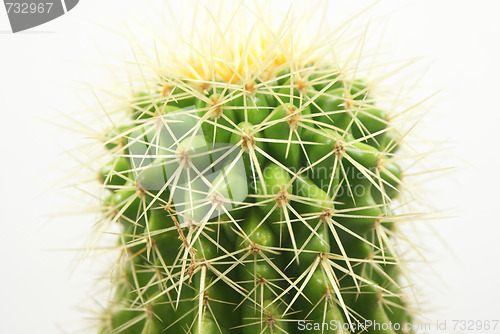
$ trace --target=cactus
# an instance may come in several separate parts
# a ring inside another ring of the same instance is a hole
[[[357,65],[343,66],[330,58],[296,48],[290,40],[262,28],[257,37],[238,36],[233,49],[214,55],[200,55],[174,63],[132,96],[126,117],[106,132],[104,143],[109,158],[98,174],[105,191],[102,202],[105,221],[119,226],[120,261],[114,270],[112,296],[100,326],[100,333],[293,333],[319,331],[326,333],[404,333],[413,316],[401,284],[403,269],[399,252],[394,244],[398,234],[400,195],[404,170],[400,163],[400,133],[390,120],[390,110],[379,103],[373,84],[358,71]]]

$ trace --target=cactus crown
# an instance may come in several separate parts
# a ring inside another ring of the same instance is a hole
[[[122,251],[115,275],[113,296],[101,325],[101,333],[294,333],[316,323],[334,323],[339,332],[359,332],[362,324],[368,332],[378,332],[364,320],[400,324],[398,332],[412,319],[400,282],[402,266],[397,247],[399,214],[403,205],[395,202],[401,195],[403,170],[398,162],[401,136],[389,118],[397,112],[380,106],[372,84],[363,76],[364,71],[356,57],[349,57],[343,62],[333,56],[333,50],[343,45],[335,40],[329,44],[327,52],[316,44],[301,47],[295,39],[294,19],[290,16],[274,31],[257,19],[253,29],[237,29],[237,24],[219,26],[210,43],[190,44],[191,52],[187,56],[170,58],[169,66],[161,66],[141,90],[136,90],[125,118],[108,130],[104,142],[110,159],[99,173],[105,192],[103,202],[106,223],[120,226],[119,247]]]

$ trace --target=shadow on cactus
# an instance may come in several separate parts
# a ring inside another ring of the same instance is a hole
[[[119,247],[122,251],[118,268],[114,273],[114,291],[101,324],[101,333],[297,333],[317,331],[327,333],[407,333],[413,316],[402,286],[403,267],[397,247],[401,207],[406,204],[399,200],[404,172],[399,151],[403,130],[395,127],[390,120],[397,112],[380,104],[373,80],[369,82],[359,61],[359,47],[348,51],[353,54],[341,60],[331,56],[338,43],[333,38],[328,47],[297,47],[288,15],[276,31],[257,19],[250,31],[229,28],[219,23],[214,24],[221,32],[207,28],[210,42],[190,43],[191,53],[159,67],[143,87],[136,89],[126,116],[107,132],[105,143],[109,160],[99,174],[106,191],[102,202],[108,223],[120,225]]]

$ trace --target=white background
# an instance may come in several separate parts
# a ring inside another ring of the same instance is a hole
[[[104,65],[111,60],[119,64],[130,50],[127,41],[114,32],[134,24],[123,12],[130,13],[147,24],[152,8],[142,1],[110,1],[84,0],[65,16],[23,33],[11,34],[5,10],[0,9],[0,307],[0,333],[73,333],[88,325],[83,319],[92,315],[85,310],[91,297],[93,280],[101,269],[98,261],[77,262],[80,253],[73,251],[85,247],[95,215],[66,214],[78,210],[79,192],[68,186],[75,180],[62,180],[71,164],[63,150],[91,141],[84,133],[69,133],[49,122],[67,124],[61,115],[74,114],[95,102],[85,83],[104,87],[112,75]],[[418,85],[439,93],[426,104],[429,110],[419,130],[433,140],[444,142],[448,152],[432,156],[436,166],[457,166],[453,172],[443,173],[428,185],[428,199],[444,218],[430,222],[446,242],[450,252],[439,238],[428,236],[428,228],[422,232],[428,256],[436,274],[421,272],[419,285],[424,287],[423,306],[430,319],[451,320],[456,319],[473,320],[500,319],[500,273],[498,257],[500,224],[498,211],[500,196],[498,138],[500,123],[498,96],[500,91],[500,26],[498,1],[420,1],[382,1],[372,9],[373,16],[385,19],[385,37],[392,46],[391,53],[394,59],[422,57],[419,66],[427,71]],[[85,151],[74,149],[71,154],[85,161]],[[362,8],[372,2],[356,1],[357,7]],[[54,218],[59,211],[65,213]]]

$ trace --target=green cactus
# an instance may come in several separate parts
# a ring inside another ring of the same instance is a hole
[[[267,46],[257,53],[263,63],[257,68],[248,63],[242,70],[233,64],[245,51],[203,70],[202,62],[192,61],[188,72],[178,68],[170,70],[176,75],[163,75],[133,96],[127,118],[109,130],[104,143],[109,159],[98,175],[107,193],[102,201],[107,220],[120,226],[119,246],[122,251],[118,268],[114,272],[114,291],[101,324],[100,333],[296,333],[320,331],[327,333],[404,333],[413,316],[407,303],[400,282],[402,271],[399,255],[393,244],[398,217],[393,204],[402,189],[403,167],[398,164],[400,136],[388,118],[390,111],[379,105],[370,83],[350,70],[328,61],[288,57],[283,43]]]

